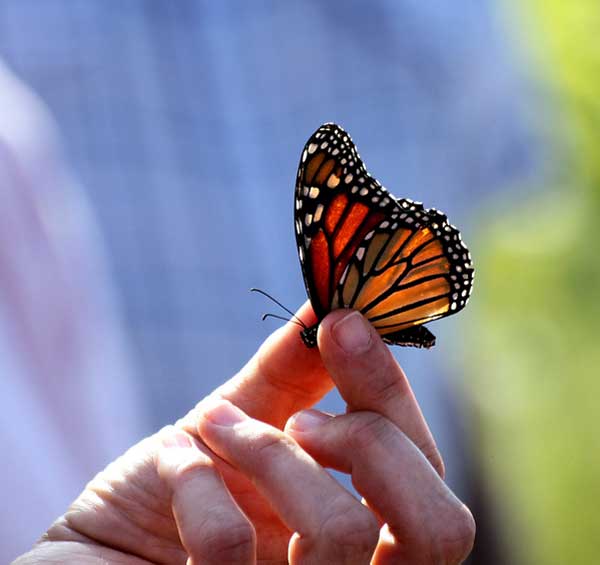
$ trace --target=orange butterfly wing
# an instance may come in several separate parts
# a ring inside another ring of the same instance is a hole
[[[457,230],[448,223],[445,215],[433,209],[427,210],[420,204],[407,199],[397,199],[368,173],[349,135],[336,124],[324,124],[312,135],[303,150],[297,176],[295,200],[295,227],[298,250],[307,292],[319,321],[335,308],[353,308],[361,311],[388,343],[430,348],[436,339],[422,324],[455,313],[465,306],[472,288],[473,272],[470,255]],[[301,333],[307,346],[315,346],[317,325]]]

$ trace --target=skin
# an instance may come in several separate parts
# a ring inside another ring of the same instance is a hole
[[[30,552],[16,560],[15,565],[39,563],[117,564],[138,565],[150,563],[197,564],[305,563],[460,564],[471,551],[476,530],[471,513],[445,485],[443,462],[404,373],[372,327],[357,313],[346,310],[330,313],[321,324],[318,336],[319,350],[306,348],[299,338],[297,325],[289,324],[274,333],[238,374],[206,398],[181,420],[137,444],[94,478],[62,517],[45,534]],[[345,414],[334,416],[310,409],[335,384],[348,405]],[[348,473],[363,500],[359,501],[326,473],[325,466]],[[315,317],[307,304],[299,315],[310,322]]]

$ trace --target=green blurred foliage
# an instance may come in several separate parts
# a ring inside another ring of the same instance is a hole
[[[495,202],[482,212],[477,244],[472,247],[477,271],[470,318],[472,328],[468,358],[485,474],[491,479],[504,525],[504,540],[513,553],[513,563],[552,565],[600,563],[600,247],[599,243],[600,195],[600,0],[527,0],[510,4],[510,24],[525,73],[533,69],[538,85],[539,107],[534,99],[549,157],[545,163],[545,186],[513,188],[509,202]]]

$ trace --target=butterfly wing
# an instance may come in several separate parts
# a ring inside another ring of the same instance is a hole
[[[296,183],[295,214],[296,240],[307,292],[319,321],[334,308],[353,308],[361,311],[388,343],[428,347],[434,344],[435,338],[422,324],[459,311],[466,303],[472,286],[473,272],[469,253],[456,229],[448,223],[445,215],[435,210],[425,210],[421,204],[407,199],[397,199],[368,173],[349,135],[336,124],[324,124],[308,140],[302,154]]]
[[[349,307],[360,310],[388,343],[429,347],[435,343],[435,337],[421,325],[454,313],[465,307],[472,286],[473,272],[469,254],[456,229],[448,223],[444,215],[434,210],[424,210],[421,205],[401,199],[398,203],[398,211],[379,224],[372,234],[368,234],[348,264],[348,274],[338,282],[337,301],[332,302],[332,308]]]
[[[389,195],[385,196],[377,207],[370,206],[364,197],[374,189],[370,186],[373,181],[366,171],[353,143],[346,132],[334,124],[325,124],[315,132],[307,142],[301,157],[296,184],[295,215],[296,240],[307,292],[318,318],[322,319],[331,309],[336,286],[346,266],[367,234],[379,224],[394,205]]]

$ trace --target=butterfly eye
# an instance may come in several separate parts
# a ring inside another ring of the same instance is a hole
[[[421,203],[405,198],[397,199],[368,173],[349,135],[338,125],[329,123],[322,126],[308,140],[302,153],[297,178],[295,198],[295,229],[299,255],[306,289],[319,321],[333,309],[350,308],[361,311],[388,343],[431,348],[436,338],[422,324],[456,313],[465,306],[470,295],[473,279],[473,268],[470,255],[457,229],[448,222],[444,214],[434,209],[425,209]],[[316,345],[316,325],[301,332],[307,346]]]

